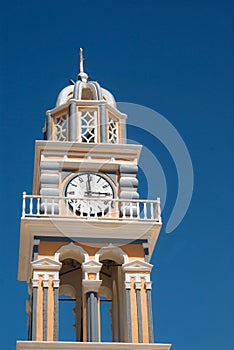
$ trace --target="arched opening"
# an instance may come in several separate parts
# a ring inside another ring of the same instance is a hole
[[[101,334],[102,336],[101,341],[108,341],[119,342],[124,341],[125,337],[125,330],[124,330],[126,322],[126,308],[124,307],[125,303],[124,282],[122,268],[123,258],[114,260],[114,256],[111,260],[111,252],[108,252],[108,254],[103,254],[100,258],[100,262],[102,263],[102,267],[100,273],[100,277],[102,280],[102,284],[100,290],[100,300],[101,322]],[[108,259],[104,256],[109,255]]]
[[[60,293],[59,301],[60,313],[59,322],[61,326],[60,329],[59,336],[60,340],[79,341],[83,341],[83,330],[82,323],[83,325],[82,306],[82,278],[81,263],[76,260],[72,258],[66,258],[61,261],[62,263],[62,267],[60,271],[60,282],[59,295]],[[65,335],[64,333],[68,333]]]
[[[93,100],[97,99],[94,97],[96,97],[93,92],[90,88],[83,88],[82,91],[81,100]]]

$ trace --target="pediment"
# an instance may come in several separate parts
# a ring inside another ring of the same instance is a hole
[[[32,262],[31,263],[33,270],[39,270],[37,269],[44,270],[59,270],[61,268],[62,264],[63,263],[59,262],[47,257],[46,257],[39,259]]]
[[[144,261],[137,259],[132,261],[131,261],[125,264],[123,264],[123,270],[127,272],[139,272],[143,271],[146,272],[150,272],[153,266],[153,265]]]
[[[98,262],[94,260],[89,260],[91,261],[88,261],[82,264],[82,268],[84,272],[92,273],[96,273],[100,271],[102,266],[102,263]]]

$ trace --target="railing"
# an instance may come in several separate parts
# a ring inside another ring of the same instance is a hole
[[[161,219],[160,198],[153,200],[114,199],[88,197],[80,198],[56,196],[46,196],[28,195],[23,191],[22,213],[22,217],[52,217],[67,218],[69,217],[81,219],[104,219],[102,218],[120,220],[124,219],[131,220],[154,221],[161,223]],[[86,204],[86,210],[82,205],[78,211],[73,203],[79,202],[79,201]],[[97,211],[87,210],[88,207],[94,206],[98,207],[98,203],[100,209]]]

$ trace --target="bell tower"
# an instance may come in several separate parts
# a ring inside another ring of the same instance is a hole
[[[81,48],[80,53],[80,70],[76,82],[73,81],[59,93],[55,107],[47,111],[45,124],[43,130],[44,140],[35,142],[35,154],[33,184],[33,194],[23,193],[19,256],[18,279],[28,283],[29,297],[27,301],[28,325],[28,341],[17,341],[17,350],[36,349],[140,349],[170,350],[171,344],[154,344],[154,335],[152,311],[152,293],[151,270],[153,266],[150,261],[161,227],[160,199],[146,200],[139,198],[137,172],[142,145],[127,144],[126,131],[127,115],[118,110],[113,95],[85,74],[83,52]],[[60,341],[59,318],[64,316],[59,312],[59,300],[63,296],[74,300],[75,323],[74,327],[75,341]],[[112,342],[103,342],[100,329],[105,326],[105,320],[101,322],[102,317],[100,305],[103,299],[108,300],[111,307],[110,314],[112,319],[109,331],[112,335]]]

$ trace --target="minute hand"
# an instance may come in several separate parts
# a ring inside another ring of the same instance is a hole
[[[86,194],[91,195],[95,194],[93,195],[99,195],[110,196],[111,194],[112,193],[98,192],[88,191],[86,192],[84,193]]]

